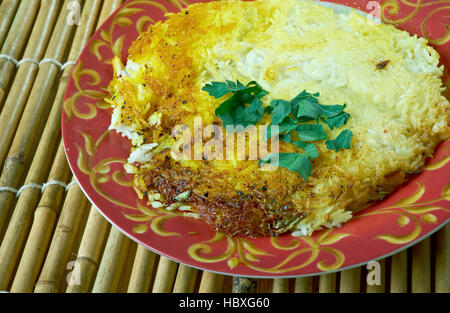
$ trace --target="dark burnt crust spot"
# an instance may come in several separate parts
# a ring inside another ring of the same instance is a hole
[[[284,223],[297,217],[303,218],[306,214],[297,212],[288,204],[280,206],[276,205],[271,205],[270,199],[261,199],[257,196],[251,195],[244,198],[242,197],[226,197],[219,196],[207,199],[195,193],[189,200],[196,208],[196,211],[200,218],[219,232],[225,232],[234,237],[249,237],[272,236],[277,236],[286,231]]]
[[[206,199],[198,196],[195,192],[189,201],[195,205],[197,214],[208,224],[213,227],[215,231],[225,232],[233,236],[251,236],[249,237],[272,235],[270,230],[272,222],[266,207],[259,202],[252,199],[229,198],[217,197],[213,199]]]
[[[292,220],[296,218],[303,218],[306,214],[297,211],[291,202],[282,202],[256,189],[252,192],[240,193],[235,192],[231,193],[203,191],[198,188],[202,183],[200,174],[196,171],[183,167],[173,160],[168,160],[159,154],[152,162],[154,166],[152,170],[144,173],[143,178],[148,190],[156,190],[164,196],[168,204],[176,202],[177,195],[187,191],[192,191],[190,197],[183,202],[191,204],[200,218],[212,227],[216,232],[224,232],[234,237],[247,237],[276,236],[286,232],[286,221]]]
[[[389,64],[390,60],[384,60],[386,61],[379,62],[376,66],[376,68],[381,70],[382,69],[383,69]]]

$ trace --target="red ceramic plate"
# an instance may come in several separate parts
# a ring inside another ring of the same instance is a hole
[[[384,201],[360,212],[342,227],[314,233],[311,237],[294,238],[288,234],[277,238],[230,238],[223,234],[216,233],[204,222],[172,212],[151,208],[140,202],[130,186],[131,176],[124,173],[123,167],[130,150],[130,141],[109,130],[111,111],[103,100],[107,93],[107,86],[112,77],[111,60],[115,54],[126,60],[128,47],[149,24],[164,19],[165,12],[176,12],[189,3],[185,0],[129,0],[111,16],[92,38],[78,60],[67,89],[62,120],[63,137],[67,156],[72,170],[85,194],[107,219],[129,237],[156,252],[179,262],[202,269],[231,275],[269,277],[287,277],[318,274],[329,271],[335,271],[359,265],[397,252],[416,243],[445,225],[450,217],[450,141],[445,141],[439,146],[433,159],[429,160],[423,172]],[[440,53],[442,62],[448,69],[450,58],[450,34],[447,28],[449,7],[444,1],[423,1],[389,0],[382,2],[362,0],[338,0],[334,2],[355,8],[380,17],[385,23],[393,23],[399,28],[426,38]],[[445,77],[445,86],[450,86],[449,80]]]

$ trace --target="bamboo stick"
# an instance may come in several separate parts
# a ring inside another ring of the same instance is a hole
[[[109,293],[116,292],[117,290],[122,273],[128,254],[131,242],[129,238],[123,235],[120,231],[115,228],[112,228],[106,245],[92,291],[94,293]]]
[[[117,2],[116,0],[115,2]],[[110,2],[111,4],[111,1]],[[83,24],[84,24],[84,23],[83,22]]]
[[[3,125],[3,129],[0,135],[0,169],[3,165],[4,159],[8,152],[18,124],[38,71],[38,66],[31,62],[28,62],[20,64],[7,98],[0,115],[0,125]],[[41,3],[41,7],[23,57],[29,59],[39,61],[44,55],[58,15],[61,2],[58,0],[49,0]]]
[[[272,290],[273,283],[273,279],[258,279],[254,282],[256,282],[256,288],[255,293],[270,293]]]
[[[361,272],[361,268],[359,267],[355,267],[357,268],[354,268],[342,271],[340,277],[340,281],[339,292],[342,293],[359,293],[360,291]]]
[[[178,263],[175,262],[165,257],[161,256],[159,262],[154,283],[152,290],[153,293],[170,293],[172,290],[177,270]]]
[[[11,289],[12,292],[32,292],[35,283],[45,256],[55,225],[61,203],[66,189],[58,185],[49,185],[44,191],[37,207],[34,213],[34,220],[21,258],[17,269]],[[65,156],[64,148],[62,144],[60,145],[49,176],[49,180],[55,180],[63,182],[67,181],[70,175],[70,171]],[[5,267],[0,270],[0,288],[5,288],[9,283],[11,272],[7,272]],[[8,250],[2,246],[3,251],[5,251],[1,258],[3,264],[8,265],[12,268],[14,266],[15,258],[7,255]],[[14,251],[12,248],[8,251]]]
[[[390,290],[391,293],[406,293],[407,291],[408,273],[407,250],[404,250],[396,254],[391,257],[391,267]]]
[[[2,47],[8,33],[8,31],[15,15],[17,9],[20,3],[20,0],[3,0],[0,6],[0,47]]]
[[[26,38],[28,38],[33,27],[36,16],[39,10],[40,1],[30,0],[22,0],[15,16],[7,37],[0,51],[0,54],[7,55],[15,59],[19,59],[23,52],[25,46],[27,42]],[[3,100],[8,88],[11,78],[16,69],[16,64],[11,61],[4,58],[0,58],[0,111],[1,111]]]
[[[77,222],[79,225],[71,243],[71,249],[69,255],[69,261],[66,266],[66,271],[64,275],[65,279],[62,279],[58,287],[58,292],[64,292],[67,288],[69,284],[78,284],[79,278],[80,276],[78,263],[76,262],[77,256],[78,258],[77,251],[79,250],[82,239],[89,215],[90,204],[88,200],[87,200],[85,205],[82,209],[81,217],[79,218]]]
[[[151,284],[154,274],[155,270],[154,269],[157,258],[157,255],[140,244],[137,249],[136,255],[134,261],[133,268],[130,279],[127,292],[130,293],[142,293],[149,292]]]
[[[76,262],[77,272],[79,276],[77,284],[71,284],[67,287],[66,292],[71,293],[85,293],[90,290],[95,279],[95,276],[97,272],[98,266],[105,242],[106,236],[110,225],[97,210],[95,207],[91,207],[89,216],[77,256]]]
[[[199,293],[219,293],[223,291],[223,287],[224,277],[223,275],[214,273],[207,271],[203,271],[200,285],[199,289]]]
[[[8,186],[16,189],[24,173],[32,158],[35,146],[40,134],[41,125],[45,122],[49,99],[53,89],[59,70],[57,66],[51,63],[45,63],[40,68],[28,101],[20,122],[6,161],[0,180],[0,186]],[[54,59],[61,62],[66,52],[69,41],[74,27],[67,24],[64,15],[61,15],[58,21],[53,35],[46,53],[46,57]],[[14,198],[14,194],[10,192],[0,192],[0,231],[4,228],[11,204]],[[70,1],[66,0],[65,4]]]
[[[380,283],[378,284],[371,285],[367,284],[366,287],[366,292],[369,293],[384,293],[386,290],[386,283],[385,279],[386,267],[386,259],[382,259],[378,261],[377,261],[380,265]],[[367,279],[366,277],[366,281],[367,283]]]
[[[329,274],[319,275],[319,292],[322,293],[335,293],[336,291],[336,273],[333,273]]]
[[[76,185],[70,188],[65,200],[51,244],[44,264],[38,280],[35,286],[34,292],[46,293],[53,292],[59,292],[61,281],[69,262],[75,238],[79,229],[81,218],[86,208],[87,200],[78,185]]]
[[[313,291],[313,277],[301,277],[295,279],[295,285],[294,292],[297,293],[312,293]]]
[[[3,242],[0,248],[0,264],[5,265],[0,268],[0,286],[4,285],[9,280],[22,248],[31,223],[32,215],[34,209],[40,195],[40,191],[34,188],[30,188],[25,190],[20,195],[13,214],[8,226]],[[60,135],[60,126],[62,110],[62,104],[66,88],[72,67],[67,67],[64,71],[60,81],[57,93],[48,118],[40,141],[26,178],[25,184],[39,184],[44,178],[47,173],[55,149]],[[94,30],[97,15],[100,8],[100,0],[88,0],[82,15],[80,26],[77,30],[69,56],[71,58],[76,58]]]
[[[221,293],[226,293],[228,294],[233,292],[233,277],[228,275],[224,275],[224,280],[222,285],[222,289]],[[198,281],[197,279],[197,281],[196,284]]]
[[[75,59],[88,39],[93,30],[93,24],[96,23],[96,18],[100,5],[100,1],[94,1],[94,2],[86,4],[86,8],[81,17],[80,23],[83,27],[78,28],[75,37],[73,47],[70,54],[69,59]],[[29,282],[35,280],[37,276],[37,273],[33,273],[31,269],[36,270],[36,267],[39,268],[43,261],[37,262],[33,262],[31,259],[35,259],[33,253],[27,253],[30,254],[30,261],[22,258],[21,263],[24,262],[23,268],[25,273],[18,271],[16,276],[28,278],[21,283],[20,279],[15,279],[13,286],[17,286],[16,290],[19,291],[29,290],[31,287]],[[67,67],[62,77],[59,89],[63,95],[68,78],[71,71],[72,67]],[[41,251],[40,245],[48,245],[49,238],[45,238],[44,243],[40,241],[38,245],[34,244],[27,245],[25,251]],[[62,153],[62,162],[61,160],[57,162],[58,156],[55,160],[56,164],[63,164],[65,168],[68,172],[68,166],[65,157],[61,141],[60,146],[60,150]],[[56,116],[58,119],[55,123],[49,122],[52,119],[48,119],[47,123],[56,126],[59,132],[59,125],[60,109],[59,112]],[[54,218],[49,217],[50,220],[42,219],[37,220],[41,223],[47,223],[54,224]],[[54,106],[61,107],[62,98],[58,97],[61,101],[55,100]],[[38,233],[31,237],[32,243],[34,238],[40,238]],[[49,142],[44,138],[47,136],[43,136],[41,142]],[[53,179],[61,181],[58,177],[49,176]],[[33,164],[30,171],[36,173],[37,168],[33,171]],[[36,229],[42,229],[42,224],[40,227],[36,225]],[[32,162],[35,163],[36,156]],[[50,234],[44,233],[47,237]],[[33,275],[29,275],[31,271]],[[40,180],[35,178],[38,182]],[[43,216],[47,216],[45,213]],[[38,164],[41,162],[36,162]],[[39,209],[42,204],[40,204]]]
[[[130,282],[132,272],[136,254],[137,250],[138,244],[132,240],[130,240],[130,247],[123,266],[122,274],[120,278],[118,287],[116,292],[119,293],[126,293],[128,289]]]
[[[232,288],[232,292],[235,293],[254,293],[256,290],[256,281],[253,279],[241,277],[233,277]]]
[[[97,27],[98,29],[112,13],[119,8],[123,1],[124,0],[105,0],[103,5],[99,20],[99,24],[98,22]]]
[[[446,226],[436,234],[436,240],[435,253],[436,257],[435,262],[435,293],[450,293],[450,229],[450,224],[449,224]]]
[[[431,292],[431,263],[430,259],[431,253],[430,238],[427,238],[412,247],[412,262],[411,285],[411,292],[416,293],[427,293]]]
[[[273,280],[273,288],[272,292],[275,293],[288,293],[289,291],[289,279],[277,278]]]
[[[178,271],[173,289],[173,293],[190,293],[194,292],[195,283],[197,278],[198,270],[194,268],[181,264],[180,264],[178,268]]]

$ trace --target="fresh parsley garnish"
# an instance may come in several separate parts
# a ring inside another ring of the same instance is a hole
[[[267,140],[272,137],[275,136],[279,135],[282,133],[286,133],[287,135],[298,127],[298,124],[294,120],[289,117],[286,117],[280,124],[276,124],[272,123],[268,125],[264,131],[264,139]],[[276,128],[272,127],[270,127],[274,125],[279,126]],[[272,133],[273,128],[278,130]]]
[[[272,124],[281,124],[281,123],[291,112],[291,102],[283,100],[276,100],[272,101],[270,106],[274,109],[271,111],[272,115]]]
[[[318,157],[319,155],[319,153],[315,144],[301,141],[295,141],[291,143],[295,144],[298,148],[305,150],[306,154],[308,155],[309,159],[314,159]]]
[[[293,153],[275,153],[267,156],[258,163],[261,165],[267,163],[276,166],[280,166],[285,168],[293,172],[299,173],[303,178],[306,182],[311,174],[311,164],[308,158],[305,154]]]
[[[342,149],[344,148],[346,149],[350,149],[351,142],[353,135],[353,134],[350,130],[346,129],[340,133],[336,139],[332,140],[327,140],[326,143],[326,147],[330,150],[334,150],[337,152]]]
[[[327,124],[330,129],[331,130],[335,128],[338,128],[346,124],[349,118],[350,118],[350,114],[346,113],[347,112],[343,112],[333,117],[328,117],[328,118],[324,120]]]
[[[298,135],[302,141],[318,141],[323,140],[328,138],[328,136],[325,131],[325,130],[321,124],[299,124],[296,129]]]
[[[306,182],[311,174],[311,161],[320,155],[314,142],[326,140],[325,146],[330,150],[339,151],[344,148],[349,150],[353,134],[349,129],[343,131],[334,139],[329,139],[323,125],[327,125],[330,130],[341,127],[348,122],[350,115],[344,111],[347,105],[323,105],[319,103],[319,93],[311,94],[305,90],[289,101],[281,99],[272,100],[269,106],[264,107],[261,99],[268,94],[257,82],[253,81],[246,85],[242,84],[239,80],[235,82],[226,80],[226,82],[212,82],[201,89],[217,99],[232,93],[231,97],[219,105],[215,112],[216,116],[220,118],[225,126],[230,125],[236,126],[240,125],[246,127],[257,124],[266,113],[271,115],[272,121],[264,131],[264,139],[267,140],[274,136],[278,136],[280,140],[294,144],[297,148],[302,149],[305,153],[283,153],[271,154],[259,162],[261,166],[266,163],[283,167],[293,172],[299,173]]]
[[[220,105],[215,111],[215,115],[222,120],[224,125],[241,125],[245,127],[252,125],[256,125],[259,120],[263,117],[265,110],[260,99],[268,94],[257,82],[253,81],[246,85],[243,85],[238,79],[236,83],[231,81],[221,82],[212,82],[211,84],[207,84],[202,90],[208,92],[209,94],[217,99],[222,97],[230,93],[233,93],[231,97]]]

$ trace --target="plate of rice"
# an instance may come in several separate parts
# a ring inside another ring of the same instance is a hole
[[[388,256],[413,245],[443,227],[450,218],[450,164],[448,74],[450,43],[445,32],[445,14],[442,4],[418,5],[413,11],[407,2],[348,1],[316,2],[306,0],[204,1],[150,1],[128,0],[94,34],[75,65],[66,93],[62,121],[63,139],[69,164],[84,193],[107,220],[132,239],[153,251],[183,264],[223,274],[254,277],[288,277],[314,275],[346,269]]]

